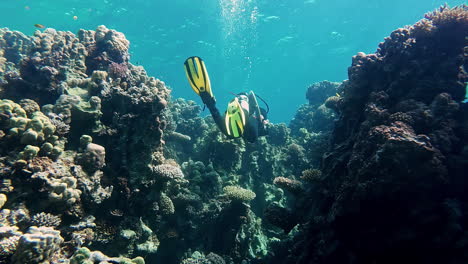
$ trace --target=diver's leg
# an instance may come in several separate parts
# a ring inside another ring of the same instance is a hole
[[[225,119],[223,114],[222,116],[221,114],[216,106],[216,101],[214,99],[206,103],[206,105],[210,112],[212,117],[216,124],[223,134],[229,136],[226,129],[224,119]]]

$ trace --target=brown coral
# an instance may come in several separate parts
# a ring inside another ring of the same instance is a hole
[[[301,179],[308,182],[314,182],[321,181],[322,179],[322,172],[318,169],[307,169],[302,172]]]
[[[276,177],[273,182],[275,185],[281,188],[290,192],[291,193],[296,195],[301,193],[302,191],[303,193],[303,188],[302,183],[296,180],[284,177]]]

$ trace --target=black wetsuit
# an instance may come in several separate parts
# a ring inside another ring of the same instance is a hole
[[[251,92],[246,98],[249,104],[249,108],[254,108],[250,113],[246,109],[242,109],[244,113],[247,118],[242,137],[249,142],[255,142],[258,137],[261,136],[266,135],[267,133],[265,126],[260,118],[261,113],[257,113],[256,107],[251,107],[250,103],[254,99],[248,97],[254,96]],[[235,138],[228,134],[225,123],[225,116],[220,114],[220,113],[216,106],[216,100],[212,97],[205,93],[201,94],[202,100],[206,105],[210,112],[215,122],[219,128],[224,134],[230,138]],[[238,95],[239,102],[246,99],[241,99],[241,95],[247,95],[244,93]]]

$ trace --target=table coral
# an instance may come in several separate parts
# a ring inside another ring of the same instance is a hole
[[[228,199],[235,201],[245,202],[249,202],[255,198],[256,194],[250,190],[243,188],[239,186],[227,186],[223,188],[224,193]]]

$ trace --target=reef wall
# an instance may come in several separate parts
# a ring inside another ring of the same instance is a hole
[[[324,156],[321,168],[323,174],[308,191],[308,199],[296,204],[295,211],[300,212],[301,224],[297,234],[276,247],[266,263],[462,263],[468,261],[467,207],[468,203],[466,173],[468,169],[468,107],[464,101],[468,77],[468,7],[464,5],[454,8],[445,6],[434,12],[426,14],[425,18],[414,25],[396,30],[380,44],[376,54],[359,53],[353,57],[348,80],[343,83],[341,96],[334,104],[339,113],[339,118],[333,131],[330,151]]]

